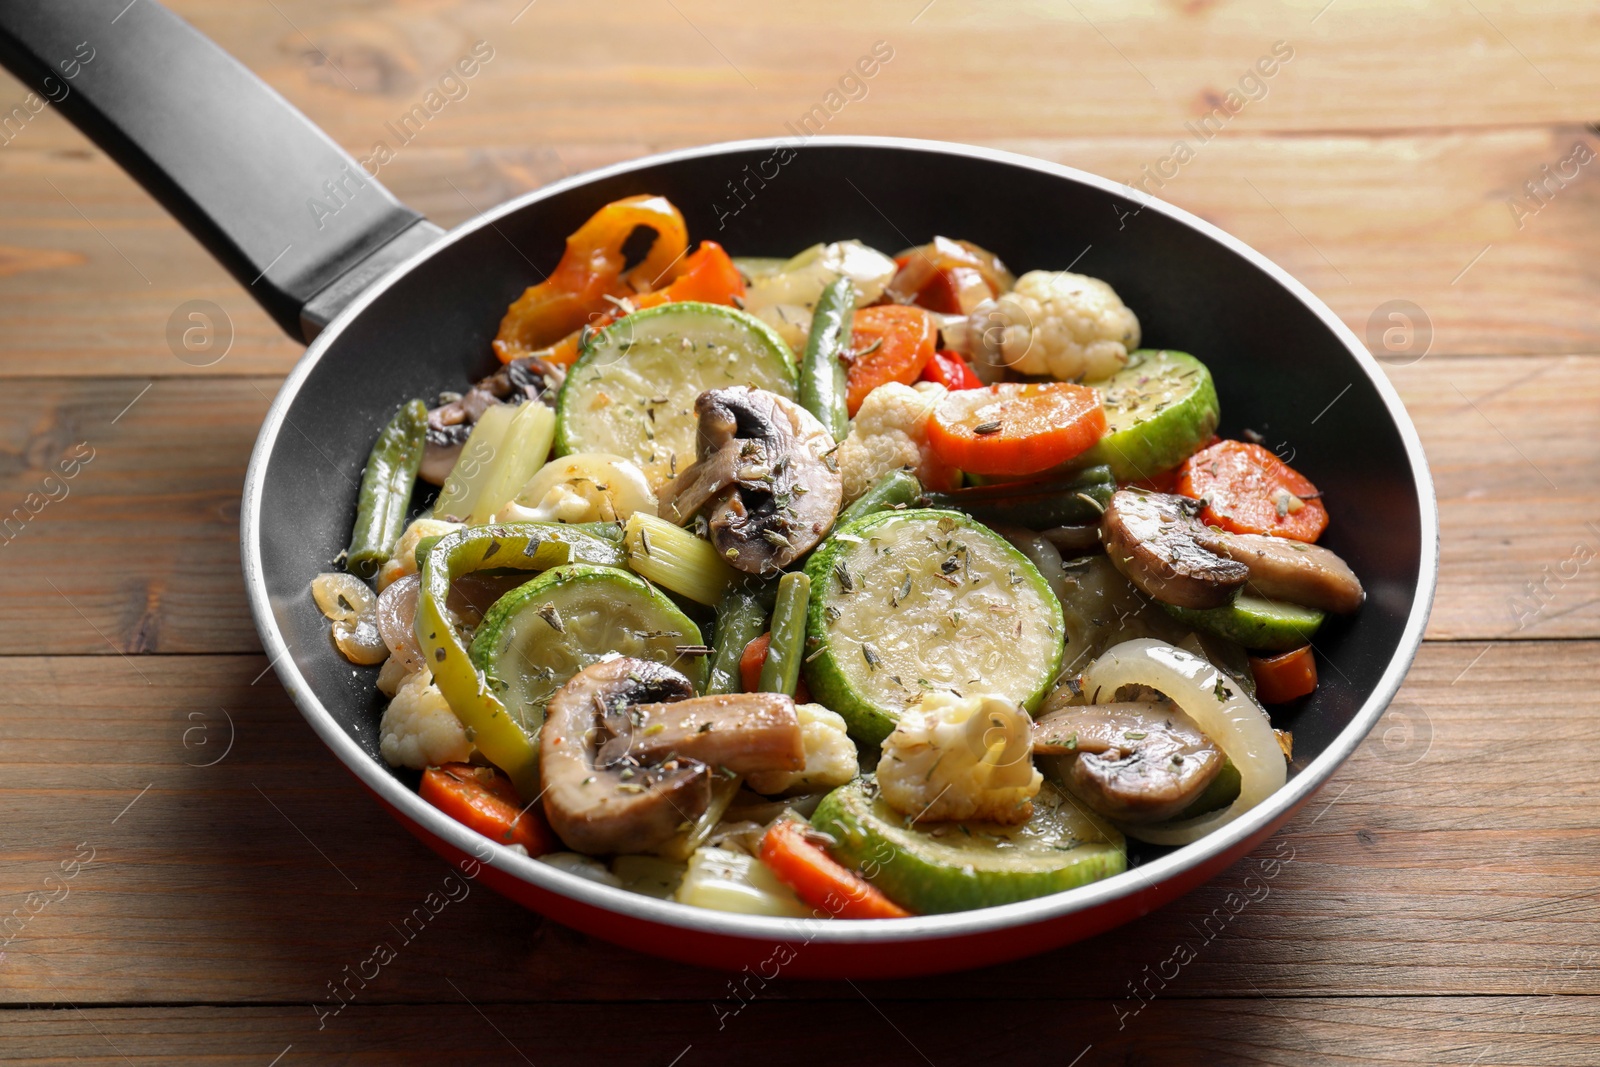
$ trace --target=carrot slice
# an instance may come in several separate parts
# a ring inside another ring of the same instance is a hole
[[[1205,522],[1235,533],[1269,534],[1314,543],[1328,525],[1328,515],[1313,484],[1263,446],[1239,441],[1222,441],[1194,454],[1180,466],[1177,493],[1207,502],[1200,515]]]
[[[934,409],[928,424],[928,441],[937,459],[967,472],[991,475],[1023,475],[1043,471],[1069,460],[1092,446],[1105,433],[1106,421],[1098,392],[1090,387],[1061,382],[1033,384],[1001,383],[982,389],[961,390],[947,394]]]
[[[743,692],[752,693],[759,690],[760,676],[770,648],[771,637],[770,630],[748,643],[740,658],[739,667]],[[812,698],[803,677],[797,683],[796,691],[793,698],[796,704],[810,703]]]
[[[847,409],[850,416],[854,416],[869,393],[880,386],[891,382],[912,385],[935,353],[936,330],[931,315],[923,308],[904,305],[880,305],[855,311],[852,327],[852,354],[847,377]]]
[[[539,811],[532,805],[525,807],[508,777],[492,768],[456,763],[423,771],[419,793],[426,800],[459,822],[503,845],[521,844],[534,857],[555,849],[554,837]]]
[[[774,823],[762,838],[758,857],[808,905],[825,910],[837,918],[855,919],[905,918],[911,915],[859,875],[833,860],[823,848],[808,839],[805,825],[787,817]]]
[[[1268,657],[1250,657],[1249,661],[1257,686],[1257,696],[1261,703],[1275,704],[1284,703],[1313,692],[1318,684],[1314,655],[1310,646],[1306,645],[1281,654]]]

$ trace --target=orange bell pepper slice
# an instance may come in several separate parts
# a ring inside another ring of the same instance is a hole
[[[579,230],[567,238],[564,254],[554,271],[540,284],[530,287],[507,310],[493,347],[503,363],[552,345],[614,307],[611,300],[634,296],[674,281],[683,270],[682,260],[688,245],[686,225],[679,210],[663,197],[645,194],[615,201],[598,210]],[[642,261],[627,271],[624,244],[637,227],[652,229],[657,235]]]
[[[744,296],[746,290],[743,277],[726,251],[716,242],[707,240],[682,262],[682,273],[667,287],[630,298],[631,307],[637,310],[672,302],[693,301],[731,306]],[[592,316],[585,326],[572,332],[541,355],[552,363],[568,365],[577,359],[583,328],[600,329],[623,316],[623,309],[612,303],[608,309]]]

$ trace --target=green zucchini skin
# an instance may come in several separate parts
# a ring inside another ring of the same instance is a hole
[[[405,519],[425,448],[427,409],[421,400],[413,399],[404,404],[381,431],[370,453],[359,490],[357,513],[346,557],[349,572],[369,580],[388,559],[405,528]]]
[[[838,861],[860,872],[894,901],[919,914],[945,913],[999,905],[1065,891],[1126,870],[1126,843],[1114,829],[1083,816],[1061,790],[1047,783],[1035,799],[1035,815],[1019,829],[984,823],[946,823],[912,827],[880,798],[871,778],[861,778],[828,794],[819,805],[810,822],[836,842],[829,850]]]
[[[838,528],[813,554],[805,569],[813,587],[808,611],[806,681],[816,700],[844,717],[857,744],[876,748],[892,730],[902,710],[930,689],[994,693],[1032,710],[1055,680],[1063,649],[1063,619],[1060,604],[1032,563],[1004,539],[966,515],[951,511],[911,509],[879,513]],[[977,552],[979,569],[969,566]]]
[[[1189,807],[1175,817],[1173,821],[1181,821],[1199,816],[1231,804],[1240,792],[1242,780],[1236,765],[1224,757],[1224,763],[1218,773]]]
[[[469,657],[515,714],[534,727],[542,723],[544,703],[575,673],[607,654],[615,652],[662,661],[685,674],[699,692],[707,676],[704,657],[679,655],[677,646],[700,646],[701,631],[667,596],[627,570],[611,567],[571,564],[553,567],[501,597],[484,616],[469,647]],[[612,631],[621,631],[632,647],[617,639]]]
[[[809,336],[800,369],[799,400],[831,433],[835,441],[843,441],[850,427],[847,406],[847,372],[840,356],[850,348],[856,297],[854,284],[850,277],[842,275],[824,289],[815,306]]]
[[[1220,419],[1220,406],[1212,376],[1204,364],[1190,354],[1174,350],[1139,349],[1130,354],[1128,365],[1112,377],[1089,384],[1099,390],[1109,426],[1101,440],[1080,458],[1080,462],[1109,465],[1118,482],[1143,480],[1177,465],[1198,449],[1214,432]]]
[[[1320,610],[1265,599],[1249,595],[1241,595],[1229,604],[1209,609],[1190,609],[1162,603],[1161,607],[1178,620],[1195,629],[1228,639],[1251,650],[1286,651],[1308,644],[1326,617]]]

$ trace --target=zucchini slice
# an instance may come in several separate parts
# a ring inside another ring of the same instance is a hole
[[[1081,465],[1108,464],[1119,482],[1141,480],[1171,468],[1192,454],[1211,436],[1219,422],[1219,403],[1211,374],[1201,361],[1186,353],[1172,350],[1141,349],[1130,354],[1128,364],[1112,377],[1090,384],[1100,392],[1107,421],[1107,431],[1099,442],[1075,461]]]
[[[1122,835],[1110,826],[1092,818],[1048,781],[1034,799],[1034,815],[1020,827],[972,821],[911,826],[880,797],[873,779],[861,778],[825,796],[811,820],[814,827],[832,836],[836,844],[830,851],[841,862],[862,872],[892,900],[919,914],[961,911],[1029,899],[1081,886],[1126,870],[1126,847]]]
[[[1168,613],[1194,629],[1228,639],[1252,650],[1287,651],[1308,643],[1324,620],[1324,612],[1311,608],[1242,594],[1230,603],[1216,608],[1199,610],[1160,604]]]
[[[664,662],[685,674],[698,691],[705,685],[705,657],[679,653],[678,646],[701,646],[700,629],[662,593],[628,571],[610,567],[567,565],[550,569],[498,599],[481,622],[469,648],[469,655],[505,704],[532,734],[542,723],[546,703],[576,672],[612,653]]]
[[[1063,615],[1058,601],[1031,561],[997,534],[959,512],[918,509],[874,514],[836,530],[815,552],[805,568],[813,587],[808,611],[806,680],[819,702],[843,716],[858,743],[875,748],[892,730],[901,712],[930,690],[991,694],[1011,699],[1032,710],[1057,676],[1063,649]]]
[[[741,385],[757,387],[794,399],[797,375],[793,354],[775,331],[760,320],[732,307],[680,301],[637,312],[587,336],[558,396],[555,449],[558,455],[592,452],[614,453],[639,465],[655,489],[695,461],[698,423],[694,401],[706,390]]]

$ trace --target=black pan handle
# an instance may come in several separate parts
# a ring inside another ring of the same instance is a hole
[[[396,199],[324,133],[258,77],[183,20],[152,0],[0,0],[0,63],[56,107],[163,204],[238,279],[290,336],[308,340],[367,284],[439,236],[442,231]]]

